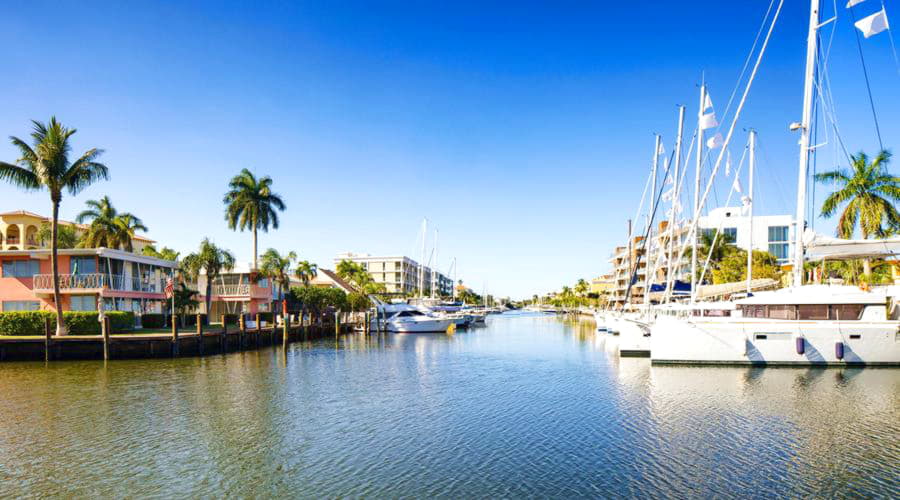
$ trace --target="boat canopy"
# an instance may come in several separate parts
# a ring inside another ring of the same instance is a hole
[[[804,245],[806,252],[806,256],[808,260],[818,261],[826,259],[831,260],[862,258],[883,258],[900,255],[900,237],[872,240],[852,240],[829,237],[807,230],[804,234]]]
[[[761,292],[750,297],[734,301],[739,305],[798,305],[849,304],[885,304],[887,299],[886,289],[877,289],[870,291],[866,291],[854,286],[838,285],[805,285],[800,287],[792,287],[769,292]]]

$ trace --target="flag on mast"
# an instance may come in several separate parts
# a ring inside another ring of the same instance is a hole
[[[704,97],[704,106],[702,111],[704,112],[709,109],[713,108],[713,103],[712,105],[711,99],[708,92],[707,92]]]
[[[700,128],[704,130],[718,126],[718,123],[716,119],[715,112],[711,112],[702,115],[700,119]]]
[[[715,149],[720,147],[724,144],[724,140],[721,133],[717,133],[708,139],[706,144],[709,149]]]
[[[849,0],[847,4],[846,3],[846,8],[850,8],[854,6],[863,2],[865,0]]]
[[[863,37],[868,38],[885,30],[889,29],[888,19],[887,18],[885,9],[883,7],[882,10],[864,18],[856,22],[855,25],[859,30],[863,32]]]
[[[742,187],[738,178],[739,177],[735,177],[732,187],[733,190],[739,194],[742,194]]]

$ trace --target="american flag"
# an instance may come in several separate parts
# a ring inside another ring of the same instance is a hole
[[[166,297],[171,297],[174,291],[174,281],[172,277],[169,277],[166,283],[165,290]]]

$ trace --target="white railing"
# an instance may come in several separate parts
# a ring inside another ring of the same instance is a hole
[[[154,279],[145,280],[140,278],[129,277],[121,275],[114,275],[110,276],[102,273],[91,273],[89,274],[69,274],[59,275],[59,284],[60,290],[83,290],[106,289],[118,291],[131,291],[164,294],[164,285],[160,280]],[[53,290],[53,285],[52,275],[48,274],[35,275],[33,289],[38,290]]]
[[[224,296],[244,296],[250,294],[250,284],[237,284],[231,285],[227,284],[225,285],[213,285],[212,290],[213,295]]]

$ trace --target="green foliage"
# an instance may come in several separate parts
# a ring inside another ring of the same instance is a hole
[[[167,323],[166,318],[167,315],[162,314],[150,313],[146,313],[141,315],[141,323],[143,328],[149,329],[153,329],[164,328]]]
[[[74,248],[78,245],[79,239],[74,226],[67,224],[57,226],[57,248],[62,249],[70,249]],[[50,245],[52,235],[51,224],[44,221],[38,231],[37,236],[40,246],[45,247]]]
[[[181,314],[188,314],[193,312],[198,308],[199,303],[196,299],[198,294],[195,290],[190,289],[183,283],[179,283],[177,287],[175,287],[174,294],[176,313]]]
[[[119,213],[112,204],[108,196],[104,196],[99,200],[88,200],[86,204],[88,208],[77,215],[76,221],[80,223],[91,221],[88,229],[79,242],[80,247],[92,248],[101,247],[133,251],[133,239],[137,231],[148,231],[146,227],[139,218],[130,213]]]
[[[458,291],[457,295],[457,299],[465,304],[478,305],[482,303],[482,297],[478,294],[467,288],[462,290]]]
[[[346,300],[348,309],[353,312],[362,312],[367,310],[371,307],[371,303],[370,299],[366,295],[359,293],[352,293],[347,296]]]
[[[318,315],[330,308],[344,310],[348,310],[347,294],[340,289],[309,286],[295,287],[291,289],[292,300],[300,303],[304,309]]]
[[[160,259],[172,261],[177,261],[179,256],[179,252],[167,247],[163,247],[161,250],[157,250],[153,245],[146,245],[142,250],[143,255]]]
[[[200,275],[201,271],[205,271],[206,275],[205,299],[207,312],[211,310],[211,289],[213,281],[223,272],[230,271],[235,266],[235,259],[232,253],[227,250],[218,247],[207,238],[203,238],[198,252],[189,254],[182,260],[181,267],[190,280],[196,282]]]
[[[282,290],[288,290],[290,287],[290,270],[293,263],[297,258],[296,252],[289,252],[285,255],[281,255],[277,250],[270,248],[263,254],[259,271],[262,276],[269,278],[281,286]]]
[[[882,149],[872,162],[863,151],[851,157],[852,165],[850,170],[842,169],[817,174],[815,178],[818,182],[834,184],[836,190],[827,197],[823,203],[821,213],[823,217],[830,218],[844,205],[836,229],[838,237],[847,239],[851,238],[858,225],[863,238],[867,239],[871,236],[884,237],[886,233],[900,229],[900,213],[896,208],[900,201],[900,178],[889,173],[887,169],[891,156],[888,151]]]
[[[712,271],[713,284],[731,283],[745,281],[747,276],[747,251],[735,248],[726,255],[722,259]],[[775,256],[767,252],[753,250],[753,279],[769,278],[779,280],[782,273]]]
[[[266,233],[271,225],[276,230],[279,226],[278,211],[283,211],[286,207],[280,196],[272,191],[273,180],[267,176],[257,179],[252,172],[245,168],[229,182],[229,189],[223,197],[223,202],[226,207],[225,218],[230,229],[250,230],[253,234],[254,242],[253,254],[254,268],[257,269],[257,230],[261,229]]]
[[[14,312],[0,312],[0,335],[44,335],[44,319],[50,319],[51,328],[55,330],[56,322],[56,316],[54,312],[48,311],[18,311]],[[101,330],[97,312],[83,311],[64,311],[63,316],[70,333],[83,335],[100,334]],[[134,316],[133,312],[115,311],[107,311],[106,315],[110,318],[112,332],[127,332],[133,330],[134,322]]]
[[[303,282],[304,286],[308,286],[311,280],[314,279],[317,275],[318,268],[316,264],[305,260],[297,263],[297,266],[295,270],[295,276]]]

